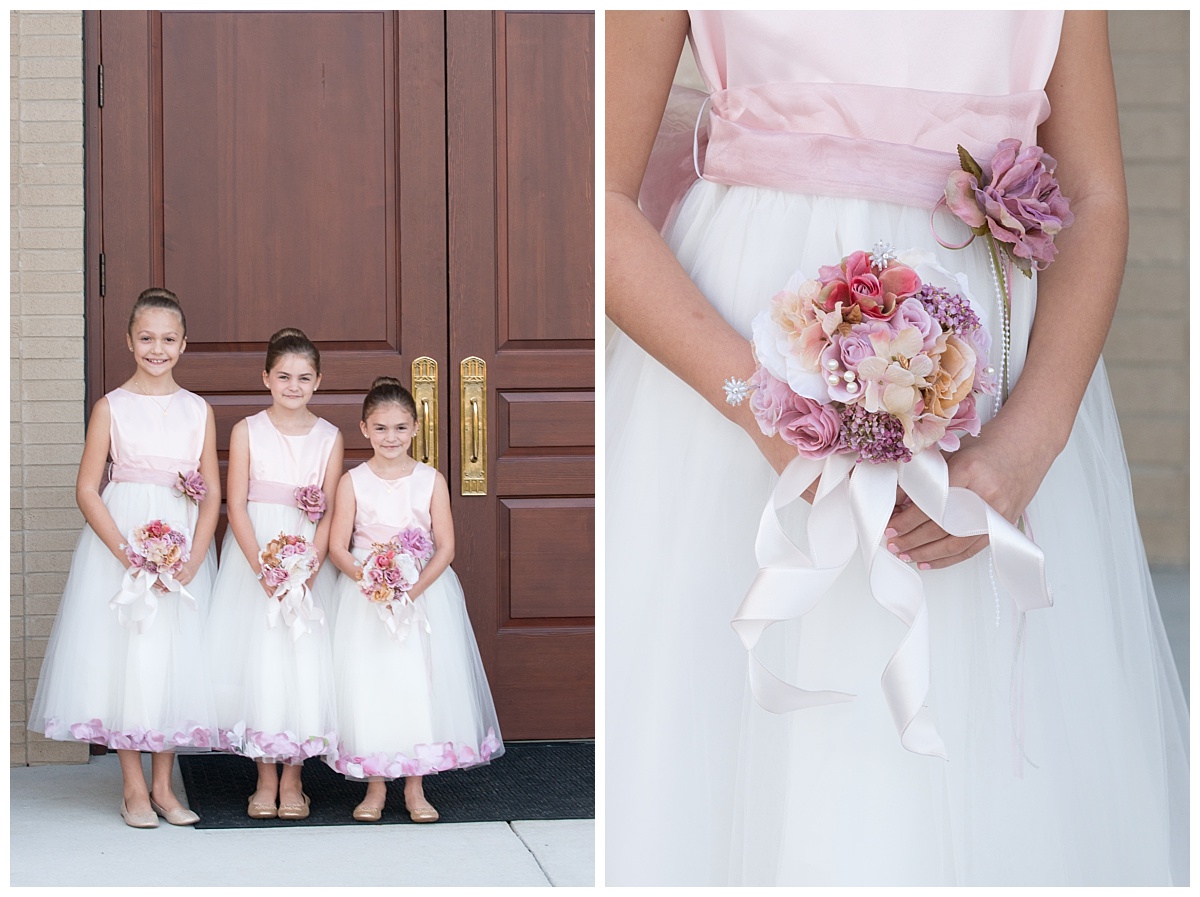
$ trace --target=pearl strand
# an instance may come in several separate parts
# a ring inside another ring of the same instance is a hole
[[[1007,280],[1002,287],[1003,271],[998,271],[995,256],[989,252],[988,257],[994,292],[997,298],[1002,329],[1001,336],[1001,375],[993,402],[993,417],[999,412],[1003,397],[1007,395],[1008,385],[1009,361],[1011,337],[1010,330],[1009,306],[1005,299],[1007,292]],[[998,586],[996,579],[992,555],[989,550],[988,571],[994,599],[995,611],[995,625],[998,630],[1001,623],[1001,605]]]

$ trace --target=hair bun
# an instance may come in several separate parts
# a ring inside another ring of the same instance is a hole
[[[402,387],[401,383],[397,378],[389,376],[380,376],[375,379],[371,386],[372,390],[382,387],[388,386],[395,387]]]
[[[290,337],[296,337],[304,340],[308,339],[305,333],[298,328],[290,327],[285,327],[274,333],[269,339],[268,344],[271,345],[283,338]]]

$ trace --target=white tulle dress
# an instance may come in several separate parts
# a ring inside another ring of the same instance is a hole
[[[331,645],[332,618],[328,608],[337,571],[328,561],[309,582],[310,600],[285,609],[280,600],[266,595],[230,529],[226,531],[206,634],[221,749],[257,759],[295,763],[334,751],[338,739],[334,702]],[[295,436],[280,433],[264,410],[246,419],[250,458],[247,510],[260,550],[281,534],[300,535],[312,542],[317,524],[297,505],[296,488],[322,485],[337,436],[337,427],[320,418],[307,434]]]
[[[407,623],[392,633],[378,610],[353,579],[340,574],[337,585],[338,623],[334,640],[334,666],[341,741],[332,767],[351,779],[390,779],[467,768],[489,762],[504,753],[499,725],[467,611],[463,591],[453,570],[448,567],[415,601]],[[365,561],[374,542],[385,541],[409,526],[432,533],[430,507],[437,474],[435,469],[419,462],[411,474],[393,481],[380,479],[365,462],[350,471],[356,504],[352,552],[359,561]]]
[[[945,744],[946,760],[904,750],[883,695],[881,675],[906,634],[906,626],[873,599],[860,557],[808,615],[769,629],[758,655],[789,682],[856,695],[856,699],[777,715],[760,708],[747,687],[747,655],[729,623],[757,572],[754,537],[777,477],[745,434],[620,332],[609,347],[606,388],[606,883],[614,884],[973,885],[1180,885],[1188,876],[1188,715],[1157,607],[1132,502],[1128,472],[1103,363],[1094,372],[1071,436],[1028,511],[1055,604],[1020,617],[993,577],[987,552],[946,570],[922,572],[930,622],[928,709]],[[985,247],[945,250],[930,235],[930,212],[957,160],[957,142],[986,160],[1005,136],[1036,143],[1036,126],[1050,112],[1043,90],[1057,51],[1062,13],[726,13],[693,12],[690,39],[711,96],[696,154],[703,176],[675,203],[644,193],[643,207],[668,217],[663,235],[688,274],[729,322],[749,338],[751,321],[798,268],[815,278],[818,268],[877,242],[932,251],[943,268],[964,273],[977,301],[996,303]],[[668,117],[646,181],[654,189],[691,170],[697,101],[688,113]],[[1018,275],[1014,284],[1012,372],[1020,375],[1037,286]],[[963,240],[962,227],[943,210],[935,218],[940,233]],[[809,507],[797,501],[790,524],[799,532]],[[684,121],[682,145],[669,131]]]
[[[157,752],[207,750],[213,742],[215,727],[202,633],[216,567],[216,555],[211,543],[195,578],[184,587],[189,596],[149,592],[139,599],[140,611],[123,622],[129,608],[109,604],[124,588],[125,568],[86,524],[74,552],[66,586],[47,648],[28,727],[55,740],[77,740],[119,749]],[[110,481],[102,493],[104,504],[127,541],[135,530],[157,519],[192,538],[197,518],[197,506],[174,487],[180,476],[198,472],[207,421],[207,407],[203,398],[181,389],[168,400],[119,388],[106,395],[110,413]]]

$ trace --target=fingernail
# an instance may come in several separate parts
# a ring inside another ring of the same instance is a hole
[[[894,554],[898,551],[897,547],[892,543],[887,543],[887,547],[890,552]]]
[[[932,569],[930,563],[922,563],[918,565],[919,569],[924,570],[928,570]]]
[[[906,554],[900,554],[899,559],[905,562],[910,562],[912,558]]]
[[[889,527],[890,528],[886,529],[884,535],[889,538],[897,536],[898,532],[893,528]]]

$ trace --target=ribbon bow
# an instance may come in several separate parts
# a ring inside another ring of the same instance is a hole
[[[180,599],[193,610],[197,609],[196,599],[168,572],[151,573],[141,568],[131,567],[126,569],[119,592],[110,600],[109,607],[117,611],[120,624],[143,635],[151,627],[157,613],[160,591],[164,594],[177,593]]]
[[[770,625],[807,614],[838,579],[859,548],[864,558],[873,598],[908,626],[908,631],[882,673],[881,684],[903,747],[915,753],[946,758],[945,746],[924,704],[930,681],[929,618],[920,574],[883,548],[883,534],[894,507],[897,485],[936,523],[955,536],[988,534],[998,579],[1012,597],[1020,614],[1052,603],[1041,550],[1021,532],[970,490],[950,486],[946,462],[937,450],[925,450],[906,463],[858,464],[851,453],[834,454],[822,461],[798,457],[785,469],[763,513],[756,543],[756,555],[760,569],[731,623],[749,654],[750,685],[757,702],[770,712],[782,713],[819,705],[851,701],[855,696],[837,691],[809,691],[782,680],[760,663],[753,650]],[[796,500],[819,475],[819,482],[808,523],[811,557],[805,554],[784,531],[777,512]]]
[[[290,628],[293,641],[297,641],[306,633],[312,631],[316,625],[324,625],[324,612],[315,605],[310,591],[305,584],[290,584],[286,582],[278,586],[268,602],[266,614],[268,628],[272,628],[282,619],[284,625]]]
[[[431,633],[431,627],[423,606],[408,598],[407,593],[400,593],[400,597],[376,604],[377,612],[390,637],[402,644],[407,638],[414,625],[427,634]]]

